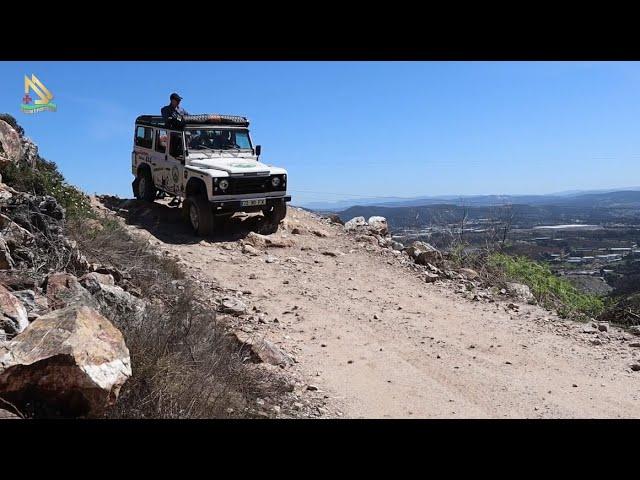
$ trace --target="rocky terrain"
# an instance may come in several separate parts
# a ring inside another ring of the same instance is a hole
[[[278,233],[266,237],[258,234],[260,216],[233,217],[216,238],[209,240],[195,239],[181,222],[179,212],[160,201],[152,205],[109,197],[99,197],[94,202],[123,219],[129,230],[184,267],[194,281],[224,295],[217,300],[237,337],[295,379],[293,410],[305,416],[405,418],[472,417],[483,418],[634,417],[640,414],[637,389],[640,337],[606,323],[567,321],[536,305],[527,286],[511,283],[499,288],[485,285],[475,270],[455,267],[446,254],[420,242],[404,248],[389,238],[384,218],[356,218],[343,224],[291,207]],[[259,398],[260,407],[277,416],[286,415],[276,398]]]
[[[138,309],[137,300],[115,284],[114,279],[101,265],[91,265],[64,233],[65,211],[52,196],[42,196],[16,190],[0,182],[0,405],[4,416],[82,416],[101,413],[115,402],[121,387],[132,374],[129,353],[122,335],[99,311],[119,307]],[[0,165],[21,163],[33,169],[38,155],[36,146],[7,123],[0,119]]]
[[[565,320],[538,305],[528,286],[512,282],[492,283],[483,270],[459,265],[450,254],[419,241],[406,246],[392,241],[384,217],[356,217],[343,224],[338,217],[322,217],[291,206],[277,234],[261,235],[261,215],[239,215],[220,225],[213,239],[196,238],[182,222],[180,211],[163,200],[150,203],[107,196],[77,198],[86,208],[66,202],[65,185],[51,189],[58,197],[14,188],[42,164],[36,148],[17,126],[0,120],[0,164],[13,183],[0,183],[0,418],[42,417],[175,418],[231,417],[254,418],[510,418],[637,417],[640,413],[637,384],[640,373],[640,328],[622,328],[605,322]]]

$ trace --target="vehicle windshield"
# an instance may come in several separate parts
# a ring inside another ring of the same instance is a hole
[[[238,150],[250,150],[251,146],[248,131],[244,130],[222,129],[194,129],[185,131],[185,137],[187,148],[195,150],[216,150],[214,149],[227,150],[231,149]]]

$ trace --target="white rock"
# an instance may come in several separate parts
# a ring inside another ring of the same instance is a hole
[[[379,216],[373,216],[369,218],[367,223],[371,232],[381,235],[386,235],[389,230],[387,221],[385,217]]]
[[[346,231],[351,231],[363,228],[367,226],[367,223],[364,217],[360,216],[359,217],[355,217],[350,220],[346,222],[344,227]]]

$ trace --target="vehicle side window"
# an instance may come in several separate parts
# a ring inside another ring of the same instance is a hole
[[[162,153],[166,153],[167,141],[168,139],[166,130],[157,130],[156,143],[155,150],[158,152]]]
[[[181,157],[183,154],[182,133],[172,132],[170,139],[170,152],[171,156],[176,157]]]
[[[153,138],[153,128],[149,127],[138,126],[136,131],[135,144],[138,146],[145,148],[152,148]]]

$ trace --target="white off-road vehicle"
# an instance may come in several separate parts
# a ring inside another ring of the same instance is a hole
[[[281,168],[270,166],[258,161],[262,147],[253,145],[249,131],[247,117],[208,114],[183,116],[181,122],[167,123],[161,116],[141,115],[135,121],[134,146],[132,154],[133,192],[136,198],[152,202],[160,196],[169,195],[177,203],[181,202],[185,219],[197,234],[204,236],[214,233],[215,219],[227,217],[236,212],[264,212],[266,234],[277,231],[279,223],[286,215],[287,202],[292,198],[286,194],[287,182],[287,171]]]

